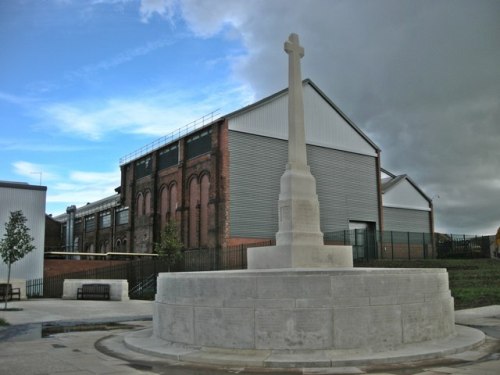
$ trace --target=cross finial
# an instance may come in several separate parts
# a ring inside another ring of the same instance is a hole
[[[285,42],[284,46],[284,50],[289,54],[293,54],[297,53],[300,59],[304,56],[304,49],[303,47],[299,45],[299,39],[297,34],[293,33],[289,35],[289,40]]]

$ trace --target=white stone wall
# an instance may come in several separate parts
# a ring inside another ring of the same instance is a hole
[[[170,342],[201,347],[252,349],[302,350],[307,349],[354,349],[359,348],[378,351],[394,348],[403,344],[427,341],[451,336],[455,333],[453,299],[450,294],[446,269],[369,269],[321,270],[299,269],[294,270],[198,272],[181,274],[171,273],[160,274],[154,312],[154,335]]]
[[[63,294],[62,299],[77,299],[77,292],[78,288],[81,288],[83,284],[110,284],[110,300],[115,301],[126,301],[130,299],[128,293],[129,289],[127,280],[115,279],[65,279],[63,283]]]

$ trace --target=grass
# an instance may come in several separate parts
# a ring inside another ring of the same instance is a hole
[[[500,261],[491,259],[430,259],[428,260],[377,260],[358,264],[355,266],[364,267],[409,268],[446,268],[448,271],[450,288],[455,304],[455,310],[492,305],[500,305]]]
[[[8,326],[9,324],[2,318],[0,318],[0,326]]]

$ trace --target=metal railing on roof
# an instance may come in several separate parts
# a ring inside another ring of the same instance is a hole
[[[120,166],[149,153],[165,145],[181,138],[194,131],[213,122],[219,114],[221,108],[219,108],[187,124],[171,133],[156,140],[126,155],[119,160]]]

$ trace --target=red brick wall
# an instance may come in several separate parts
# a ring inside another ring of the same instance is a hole
[[[171,210],[169,217],[174,218],[178,222],[181,241],[188,247],[216,247],[225,244],[228,231],[228,209],[226,204],[228,200],[229,184],[228,176],[229,168],[228,164],[227,121],[222,121],[212,125],[211,141],[212,145],[210,152],[188,160],[185,159],[185,138],[179,140],[179,164],[162,170],[158,170],[157,163],[158,150],[143,157],[151,156],[152,162],[152,174],[137,180],[134,177],[135,160],[122,167],[122,201],[130,208],[130,233],[132,246],[130,251],[139,252],[151,252],[155,242],[157,242],[166,219],[162,216],[161,207],[161,194],[166,187],[171,188],[172,184],[176,185],[177,206],[176,210]],[[137,215],[136,199],[139,193],[145,195],[148,190],[151,194],[151,202],[152,212],[148,215]],[[208,195],[204,194],[204,208],[200,207],[201,199],[200,186],[204,175],[209,177],[208,188]],[[190,199],[190,184],[193,180],[198,189],[192,189],[196,196]],[[205,217],[201,221],[200,213]],[[204,234],[200,234],[200,230],[204,230]]]
[[[126,263],[128,261],[112,260],[77,260],[49,259],[45,259],[44,264],[44,277],[48,277],[77,272],[89,270],[98,268],[107,267],[114,265]]]

